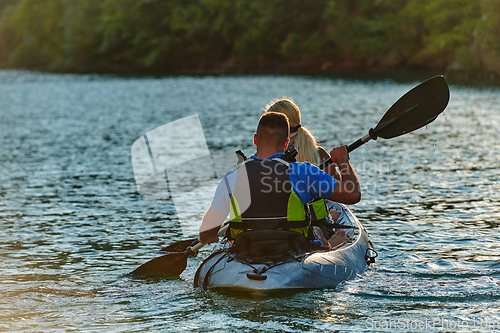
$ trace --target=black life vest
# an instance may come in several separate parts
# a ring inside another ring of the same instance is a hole
[[[310,237],[310,219],[307,207],[300,199],[293,189],[289,174],[289,161],[279,158],[259,160],[248,159],[238,167],[234,192],[230,194],[230,225],[228,236],[232,240],[241,233],[248,230],[288,230],[300,233],[306,237]]]

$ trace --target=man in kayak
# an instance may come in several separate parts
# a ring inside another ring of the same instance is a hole
[[[317,167],[309,163],[290,162],[283,157],[289,141],[289,125],[287,117],[280,113],[268,112],[261,116],[254,138],[254,143],[257,147],[257,153],[245,162],[240,164],[237,169],[225,175],[218,185],[211,205],[205,213],[200,228],[200,241],[205,244],[219,241],[217,234],[221,225],[230,213],[230,232],[226,235],[233,240],[241,233],[247,230],[272,230],[283,229],[298,232],[311,240],[308,212],[306,205],[316,198],[320,198],[347,204],[354,204],[360,201],[361,195],[360,186],[356,175],[350,163],[346,146],[336,147],[330,153],[334,165],[339,167],[342,180],[337,180]]]

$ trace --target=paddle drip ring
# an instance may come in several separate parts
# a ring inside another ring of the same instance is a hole
[[[377,140],[378,136],[374,133],[374,129],[372,128],[370,128],[369,133],[370,137],[374,140]]]
[[[190,256],[197,256],[198,252],[199,251],[193,251],[191,246],[186,249],[186,253]]]

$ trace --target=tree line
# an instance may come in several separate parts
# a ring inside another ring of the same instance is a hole
[[[297,71],[320,72],[371,70],[434,70],[470,73],[500,73],[500,1],[494,0],[264,0],[0,0],[0,66],[4,68],[19,68],[61,72],[122,72],[151,73],[222,71]]]

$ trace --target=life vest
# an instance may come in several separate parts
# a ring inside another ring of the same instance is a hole
[[[327,206],[325,200],[323,199],[318,198],[312,202],[308,205],[310,211],[311,217],[311,222],[316,221],[318,221],[326,218],[329,214]]]
[[[320,228],[322,232],[324,237],[328,239],[333,235],[335,231],[331,223],[330,219],[327,218],[329,214],[328,208],[325,200],[318,198],[312,202],[308,204],[308,208],[310,213],[311,219],[311,226],[315,226]]]
[[[251,230],[276,230],[283,229],[300,233],[306,237],[310,237],[310,219],[307,207],[293,189],[289,174],[290,163],[280,158],[262,160],[248,159],[238,167],[234,192],[230,194],[230,220],[228,238],[233,239],[244,231]],[[241,212],[240,205],[244,200],[248,201],[248,195],[250,200],[248,207]],[[242,188],[249,188],[246,194],[238,190]],[[239,178],[240,174],[247,175]]]

